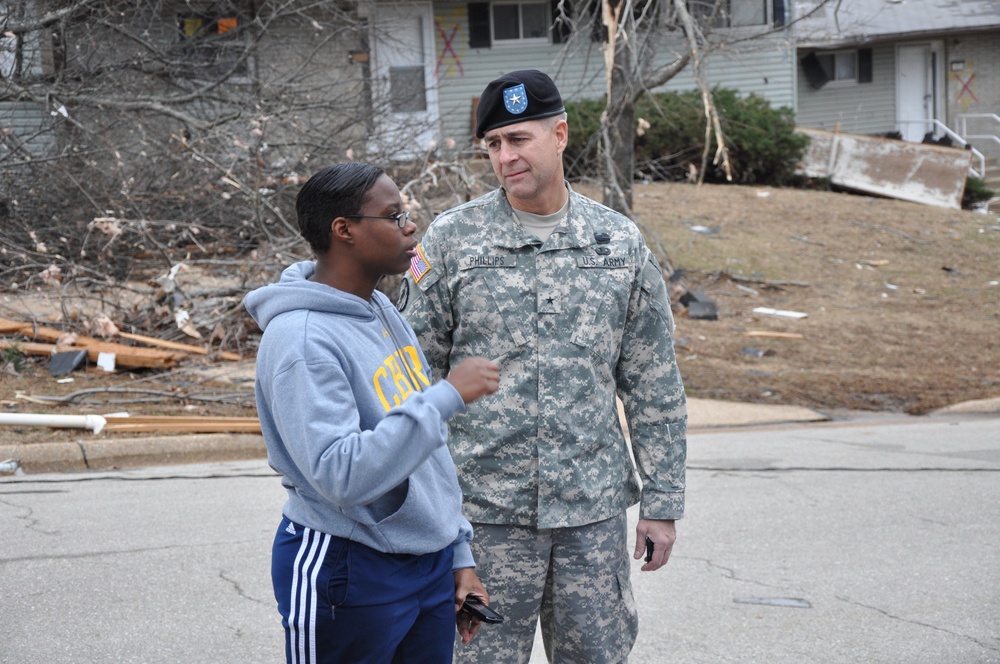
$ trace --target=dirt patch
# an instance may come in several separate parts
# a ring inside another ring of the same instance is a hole
[[[832,192],[753,187],[658,184],[636,186],[636,217],[654,245],[662,248],[686,288],[699,291],[718,305],[718,320],[692,320],[683,306],[676,309],[678,361],[690,396],[748,402],[800,405],[831,413],[843,409],[919,413],[962,401],[1000,396],[1000,221],[996,216]],[[24,357],[16,373],[10,363],[0,373],[0,412],[104,413],[123,410],[136,414],[253,415],[252,383],[247,377],[247,359],[241,364],[194,356],[172,372],[139,371],[108,374],[92,369],[72,373],[73,383],[58,383],[45,369],[43,358]],[[79,437],[82,432],[0,428],[0,442]],[[0,296],[0,317],[23,319],[26,294]],[[754,313],[760,307],[806,313],[797,319]],[[91,391],[66,403],[40,401],[29,397],[63,396],[84,390]],[[773,333],[802,335],[798,338],[749,335]]]
[[[995,216],[833,192],[732,186],[698,187],[676,184],[636,188],[637,220],[659,241],[688,288],[699,289],[719,305],[719,320],[695,320],[678,313],[677,354],[688,392],[694,396],[752,402],[794,404],[823,410],[854,409],[921,413],[956,402],[1000,396],[1000,220]],[[753,313],[758,306],[809,314],[798,319]],[[753,332],[801,333],[802,339],[745,336]]]

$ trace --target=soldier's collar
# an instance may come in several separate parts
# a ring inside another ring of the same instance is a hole
[[[594,231],[587,219],[581,212],[577,195],[567,181],[566,185],[569,191],[568,209],[565,222],[558,227],[548,241],[548,247],[557,249],[587,247],[595,243]],[[506,197],[505,191],[501,188],[496,191],[495,203],[497,207],[493,232],[495,246],[510,249],[518,249],[538,242],[537,238],[515,222],[515,212]]]

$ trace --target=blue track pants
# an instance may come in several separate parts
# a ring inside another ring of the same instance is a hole
[[[440,552],[421,555],[387,554],[355,542],[315,531],[282,518],[272,548],[272,581],[286,636],[286,660],[289,664],[364,663],[451,664],[456,626],[454,607],[453,551],[450,546]]]

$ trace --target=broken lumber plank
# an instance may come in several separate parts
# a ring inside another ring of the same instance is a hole
[[[0,319],[0,330],[15,332],[37,339],[55,342],[61,336],[67,333],[65,331],[42,326],[37,326],[30,322],[20,322]],[[80,337],[81,342],[88,337]],[[78,345],[86,345],[82,343]]]
[[[133,368],[171,368],[175,366],[178,354],[154,349],[140,348],[124,345],[99,342],[86,346],[59,346],[52,344],[33,342],[20,342],[0,340],[0,348],[17,347],[23,352],[30,355],[50,355],[55,352],[62,352],[78,350],[87,350],[88,360],[96,364],[100,353],[114,353],[117,366]]]
[[[118,332],[119,336],[126,339],[136,341],[150,345],[157,346],[199,354],[208,355],[211,351],[203,347],[160,339],[132,333]],[[224,359],[237,361],[243,358],[235,353],[219,351],[218,355]]]
[[[158,432],[169,431],[191,433],[262,433],[258,417],[211,417],[189,416],[134,416],[124,417],[106,416],[105,431],[126,432]]]
[[[32,324],[15,321],[12,321],[4,319],[0,319],[0,333],[20,333],[26,326],[30,329]]]
[[[777,338],[800,339],[804,339],[804,335],[800,333],[781,332],[760,330],[751,330],[743,333],[744,336],[755,337],[770,337]]]

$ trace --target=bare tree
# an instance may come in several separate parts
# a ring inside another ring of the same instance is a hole
[[[174,331],[173,316],[194,295],[179,286],[178,265],[220,267],[248,284],[271,278],[279,266],[310,253],[288,213],[302,180],[323,165],[357,155],[389,164],[368,140],[384,106],[375,101],[366,57],[372,28],[353,3],[316,0],[5,0],[0,4],[0,114],[5,128],[0,140],[0,279],[7,285],[59,284],[77,299],[116,309],[118,325]],[[209,330],[239,305],[239,287],[224,304],[212,307],[198,326]],[[126,284],[133,291],[148,282],[144,292],[110,299],[110,288]],[[426,192],[410,174],[399,175],[415,198]]]
[[[648,91],[662,86],[689,67],[695,84],[700,91],[706,123],[704,149],[698,181],[703,179],[709,158],[731,178],[731,170],[724,136],[712,94],[712,85],[705,73],[704,64],[711,55],[734,47],[742,42],[764,38],[776,32],[787,29],[795,22],[772,16],[772,21],[751,35],[734,36],[716,31],[715,26],[729,25],[730,0],[597,0],[600,22],[606,32],[609,47],[605,49],[605,66],[607,101],[601,124],[600,157],[603,170],[604,204],[631,216],[637,103]],[[818,11],[832,0],[818,0],[808,14]],[[565,12],[562,19],[571,20]]]

